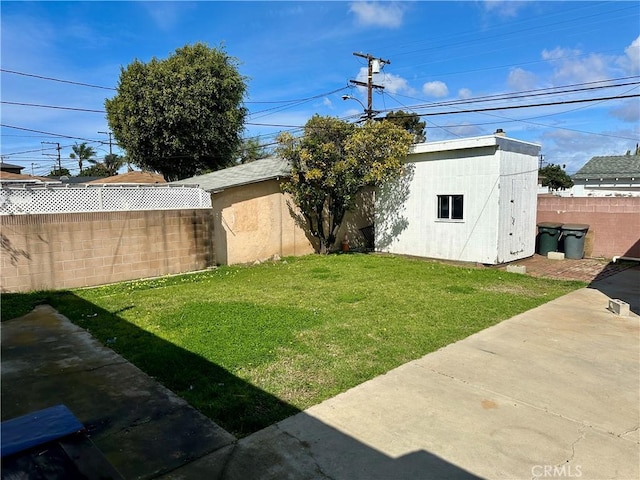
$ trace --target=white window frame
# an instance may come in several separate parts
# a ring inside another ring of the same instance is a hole
[[[437,221],[444,222],[464,222],[464,194],[443,194],[436,196],[436,215]],[[454,213],[455,197],[460,197],[460,201],[462,202],[461,208],[461,212],[455,211],[461,215],[454,217]],[[447,216],[443,216],[442,201],[446,199],[447,205],[446,203]]]

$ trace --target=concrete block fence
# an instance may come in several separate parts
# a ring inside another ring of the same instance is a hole
[[[215,265],[213,225],[213,211],[206,209],[51,214],[0,216],[0,291],[27,291],[43,289],[58,289],[100,285],[115,282],[199,270]]]
[[[590,224],[585,251],[587,256],[609,258],[616,256],[624,256],[640,258],[640,197],[571,197],[539,196],[537,206],[537,222],[551,222],[581,224]]]

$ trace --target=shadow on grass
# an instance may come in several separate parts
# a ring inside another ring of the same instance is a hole
[[[479,477],[425,450],[420,450],[395,458],[308,415],[295,415],[299,410],[235,376],[219,366],[135,326],[123,319],[69,292],[62,291],[3,295],[2,321],[16,319],[2,326],[2,420],[58,404],[65,404],[77,415],[109,462],[127,478],[154,478],[160,474],[178,469],[183,478],[217,478],[221,480],[290,478],[293,471],[303,478],[316,478],[318,471],[336,478],[431,478],[475,480]],[[49,304],[78,326],[87,330],[102,343],[120,352],[135,365],[193,404],[197,403],[202,412],[226,430],[241,436],[260,431],[234,444],[226,437],[214,440],[202,420],[167,397],[155,382],[140,378],[136,370],[107,349],[98,349],[96,343],[48,308],[42,313],[32,312],[33,306]],[[274,428],[263,428],[286,418]]]
[[[171,343],[121,318],[118,313],[134,307],[124,307],[114,312],[110,312],[67,291],[54,292],[38,292],[23,294],[2,294],[2,321],[23,316],[40,304],[49,304],[74,323],[90,332],[99,342],[117,352],[146,373],[187,401],[227,431],[241,438],[298,412],[297,408],[244,381],[223,368],[200,356]]]
[[[92,439],[111,464],[126,478],[155,478],[163,473],[175,471],[183,478],[216,478],[220,480],[293,478],[319,478],[318,471],[333,478],[431,478],[475,480],[479,477],[428,451],[418,450],[396,458],[305,414],[293,416],[297,409],[229,373],[225,369],[168,342],[69,292],[10,294],[3,296],[3,320],[14,320],[3,324],[2,420],[29,413],[54,404],[66,404],[86,427]],[[101,348],[82,331],[47,307],[32,311],[34,305],[47,303],[105,344],[116,349],[131,350],[127,356],[138,367],[186,399],[191,395],[201,395],[202,412],[224,428],[239,435],[260,431],[236,443],[222,433],[215,438],[201,417],[167,397],[166,392],[107,349]],[[189,386],[206,381],[211,387],[196,394]],[[16,466],[18,475],[31,468],[32,461]],[[263,428],[285,418],[277,427]],[[3,462],[3,479],[8,464]]]

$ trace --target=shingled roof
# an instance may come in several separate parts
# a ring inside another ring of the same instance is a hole
[[[275,157],[271,157],[252,162],[185,179],[170,183],[175,184],[180,184],[197,185],[206,191],[220,191],[229,188],[289,176],[291,171],[289,163],[283,159]]]
[[[618,156],[600,156],[594,157],[590,160],[577,172],[571,178],[581,180],[607,178],[607,179],[616,178],[640,178],[640,156],[636,155],[622,155]]]
[[[90,184],[162,184],[167,183],[163,176],[159,174],[148,172],[136,171],[126,173],[104,178],[100,178],[86,183]]]
[[[20,174],[4,171],[0,171],[0,181],[4,182],[21,183],[60,183],[59,179],[48,177],[40,177],[28,175]]]

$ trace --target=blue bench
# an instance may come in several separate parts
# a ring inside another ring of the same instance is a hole
[[[72,434],[84,431],[84,426],[65,405],[57,405],[52,407],[34,412],[0,423],[1,441],[1,446],[0,450],[2,458],[61,438]]]

